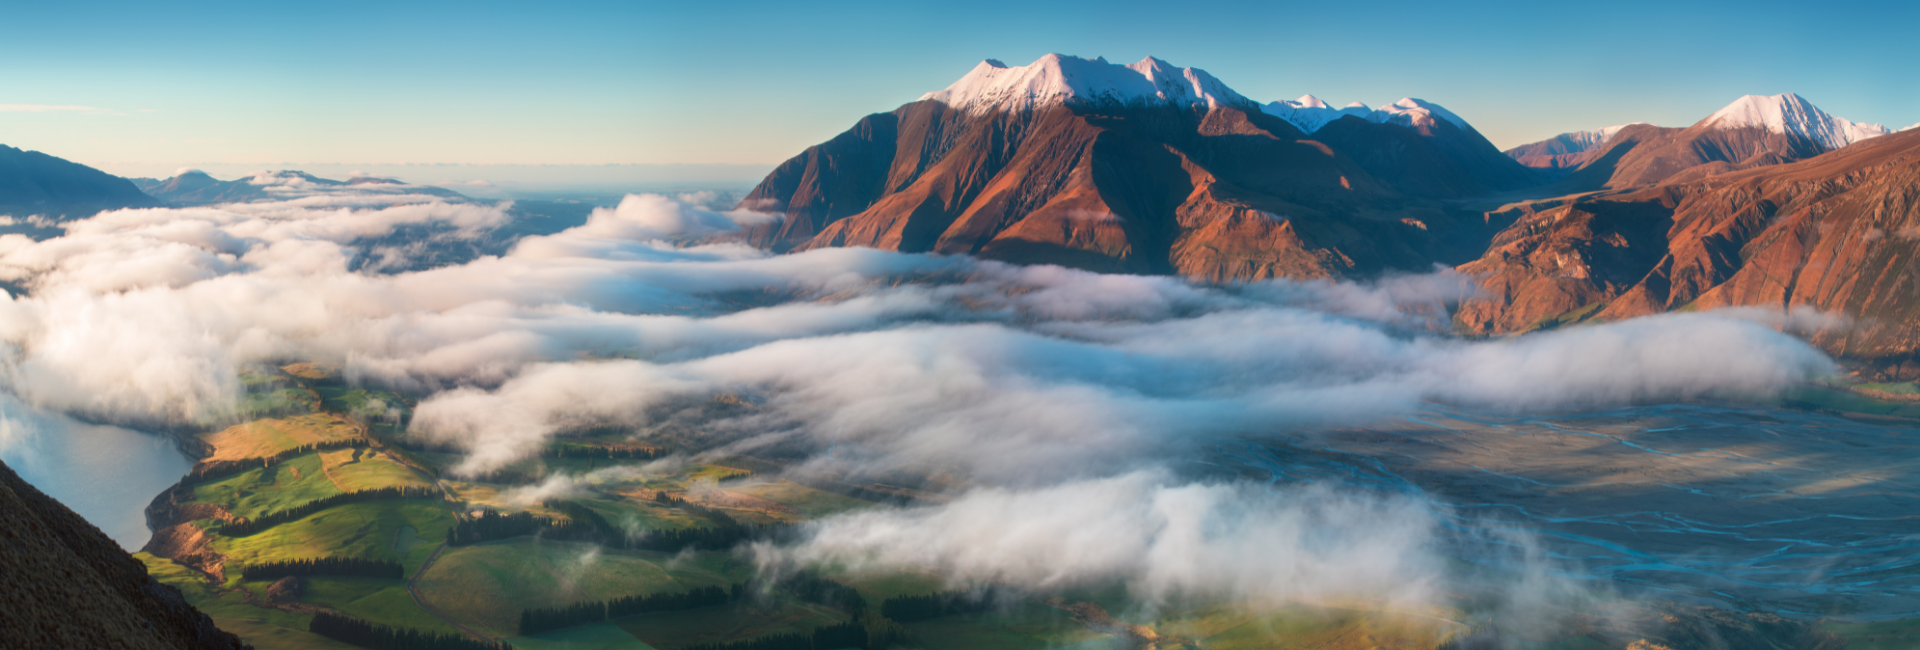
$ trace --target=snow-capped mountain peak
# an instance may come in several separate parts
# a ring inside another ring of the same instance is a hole
[[[1090,59],[1049,53],[1027,66],[1008,66],[996,60],[985,60],[948,88],[921,96],[921,100],[934,100],[972,113],[996,110],[1021,111],[1057,104],[1125,105],[1154,104],[1214,107],[1224,105],[1250,106],[1254,103],[1199,68],[1180,68],[1152,56],[1130,65],[1113,64],[1100,57]]]
[[[1328,104],[1316,96],[1310,94],[1306,94],[1290,103],[1296,106],[1314,108],[1329,108]]]
[[[1378,123],[1392,123],[1410,127],[1415,127],[1433,123],[1433,119],[1443,119],[1463,129],[1471,128],[1463,119],[1437,104],[1414,98],[1403,98],[1397,102],[1374,109],[1361,102],[1354,102],[1336,110],[1322,100],[1310,94],[1296,100],[1271,102],[1261,107],[1263,111],[1289,121],[1306,133],[1312,133],[1339,118],[1350,115]]]
[[[1904,128],[1900,130],[1900,132],[1911,131],[1911,130],[1920,129],[1920,122],[1915,124]]]
[[[1599,148],[1609,142],[1613,136],[1626,127],[1646,123],[1640,122],[1626,123],[1592,130],[1572,132],[1558,135],[1554,139],[1561,141],[1567,148],[1567,152],[1581,152]]]
[[[1804,98],[1793,93],[1770,96],[1745,95],[1706,118],[1700,124],[1723,129],[1755,127],[1764,128],[1771,132],[1796,134],[1809,140],[1826,150],[1834,150],[1862,140],[1890,133],[1889,129],[1877,124],[1857,124],[1845,119],[1825,113]]]
[[[1470,128],[1466,121],[1439,105],[1420,99],[1408,97],[1375,110],[1368,120],[1384,123],[1391,122],[1409,126],[1419,126],[1431,123],[1433,118],[1443,119],[1463,129]]]

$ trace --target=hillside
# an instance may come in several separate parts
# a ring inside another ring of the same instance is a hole
[[[1903,379],[1920,377],[1920,283],[1913,270],[1920,251],[1920,131],[1909,131],[1866,141],[1810,159],[1633,190],[1531,204],[1515,208],[1523,214],[1481,259],[1460,268],[1484,276],[1492,297],[1464,305],[1458,319],[1466,330],[1485,333],[1514,331],[1593,318],[1613,320],[1672,310],[1748,305],[1782,308],[1809,307],[1854,318],[1852,327],[1827,331],[1814,339],[1831,352],[1868,361]]]
[[[159,201],[147,195],[126,179],[111,175],[93,168],[36,151],[27,151],[0,144],[0,215],[21,219],[35,215],[54,218],[88,216],[101,210],[160,205]]]
[[[0,462],[0,549],[0,603],[0,648],[117,648],[133,650],[239,649],[245,647],[235,636],[217,629],[209,618],[187,603],[178,590],[152,580],[143,566],[94,526],[23,480]]]

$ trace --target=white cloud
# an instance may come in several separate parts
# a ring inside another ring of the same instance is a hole
[[[1149,595],[1366,592],[1417,597],[1439,573],[1421,536],[1435,524],[1424,503],[1306,487],[1275,496],[1245,485],[1173,480],[1164,464],[1251,432],[1363,422],[1413,411],[1429,399],[1485,408],[1541,408],[1769,391],[1832,367],[1826,356],[1782,331],[1846,325],[1818,314],[1742,310],[1661,316],[1493,341],[1441,337],[1447,305],[1472,293],[1468,279],[1446,271],[1367,283],[1266,281],[1219,288],[1163,277],[1122,276],[847,247],[776,256],[735,243],[687,244],[774,218],[658,196],[631,196],[570,231],[522,240],[509,254],[393,275],[351,270],[365,241],[424,224],[446,229],[449,238],[485,237],[509,220],[504,206],[452,204],[417,195],[334,189],[290,193],[285,201],[202,208],[120,210],[73,222],[54,240],[0,237],[0,278],[31,290],[0,300],[0,387],[37,406],[112,421],[207,420],[233,407],[240,367],[299,359],[342,363],[349,378],[421,393],[412,432],[471,450],[462,471],[489,471],[530,455],[566,427],[607,422],[649,427],[726,391],[758,404],[682,436],[692,455],[776,449],[803,460],[793,472],[942,474],[957,488],[949,507],[857,513],[823,521],[810,541],[767,560],[937,566],[961,578],[1055,584],[1114,577]],[[526,503],[577,490],[592,478],[560,477],[512,496]],[[283,188],[312,185],[279,173],[255,179]]]

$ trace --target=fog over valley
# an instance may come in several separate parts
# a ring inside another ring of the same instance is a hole
[[[53,446],[126,444],[83,432],[113,425],[155,432],[214,431],[255,418],[247,376],[295,362],[334,368],[345,383],[392,390],[412,405],[402,438],[458,454],[446,477],[477,480],[538,457],[555,442],[609,427],[674,451],[651,461],[578,471],[559,468],[505,494],[504,506],[530,507],[697,464],[756,463],[753,480],[888,487],[902,498],[821,518],[742,548],[763,576],[828,565],[855,576],[926,570],[947,588],[1044,591],[1117,585],[1143,613],[1199,600],[1364,600],[1435,613],[1478,597],[1485,613],[1548,607],[1553,615],[1653,598],[1722,604],[1849,591],[1812,566],[1758,595],[1729,596],[1752,578],[1710,564],[1689,569],[1703,576],[1608,582],[1620,557],[1672,557],[1640,536],[1576,530],[1580,519],[1538,518],[1520,496],[1498,496],[1506,481],[1584,483],[1573,468],[1523,467],[1498,454],[1474,462],[1493,497],[1442,476],[1440,448],[1467,431],[1383,433],[1450,419],[1506,431],[1517,417],[1613,418],[1627,425],[1672,415],[1638,406],[1696,400],[1765,400],[1806,379],[1835,373],[1834,362],[1794,334],[1851,326],[1839,315],[1744,308],[1661,315],[1500,339],[1470,340],[1448,334],[1447,310],[1479,289],[1447,269],[1364,282],[1271,280],[1222,285],[856,248],[775,255],[726,240],[726,234],[779,216],[705,206],[702,196],[633,195],[557,233],[518,237],[505,252],[417,270],[406,258],[507,228],[512,206],[288,182],[273,201],[207,207],[122,209],[64,223],[59,237],[0,237],[0,278],[14,288],[0,305],[7,415],[0,439],[11,461]],[[1721,426],[1742,416],[1782,422],[1775,408],[1728,405],[1683,416]],[[1777,428],[1737,433],[1714,457],[1749,458]],[[1690,456],[1695,445],[1632,441],[1633,434],[1599,434],[1628,450]],[[1601,453],[1514,440],[1536,458]],[[1686,477],[1607,482],[1630,491],[1712,478]],[[395,247],[382,238],[418,226],[432,235]],[[1816,415],[1791,415],[1796,426],[1823,428]],[[1704,500],[1648,509],[1716,507]],[[81,487],[47,487],[70,500]],[[1664,518],[1710,517],[1698,509]]]

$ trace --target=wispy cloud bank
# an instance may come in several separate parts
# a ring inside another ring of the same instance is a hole
[[[1417,596],[1438,573],[1429,543],[1433,504],[1417,497],[1302,485],[1277,491],[1239,482],[1177,478],[1172,463],[1263,432],[1358,424],[1414,411],[1426,400],[1497,409],[1564,407],[1774,390],[1832,367],[1828,358],[1780,328],[1838,326],[1815,317],[1748,310],[1660,316],[1489,342],[1446,337],[1447,306],[1473,291],[1467,279],[1446,271],[1363,283],[1271,281],[1225,286],[863,249],[831,249],[776,256],[734,243],[689,244],[775,217],[699,206],[699,197],[632,196],[569,231],[521,240],[508,254],[388,275],[352,263],[374,253],[366,242],[426,224],[456,238],[484,236],[510,222],[504,209],[401,194],[294,192],[284,201],[207,208],[120,210],[69,224],[61,238],[0,237],[0,278],[29,291],[0,300],[0,386],[37,406],[119,421],[216,419],[234,405],[241,367],[303,359],[341,364],[349,378],[421,394],[411,433],[468,450],[461,472],[485,472],[527,457],[565,429],[613,422],[650,432],[698,413],[721,394],[744,406],[675,431],[685,455],[779,457],[796,476],[915,476],[952,499],[945,505],[844,515],[822,521],[798,547],[762,550],[765,561],[936,567],[960,579],[1045,586],[1115,578],[1154,598],[1185,593],[1311,595],[1341,589]],[[526,503],[579,490],[578,478],[561,477],[513,495]],[[298,189],[301,179],[277,174],[261,181]]]

